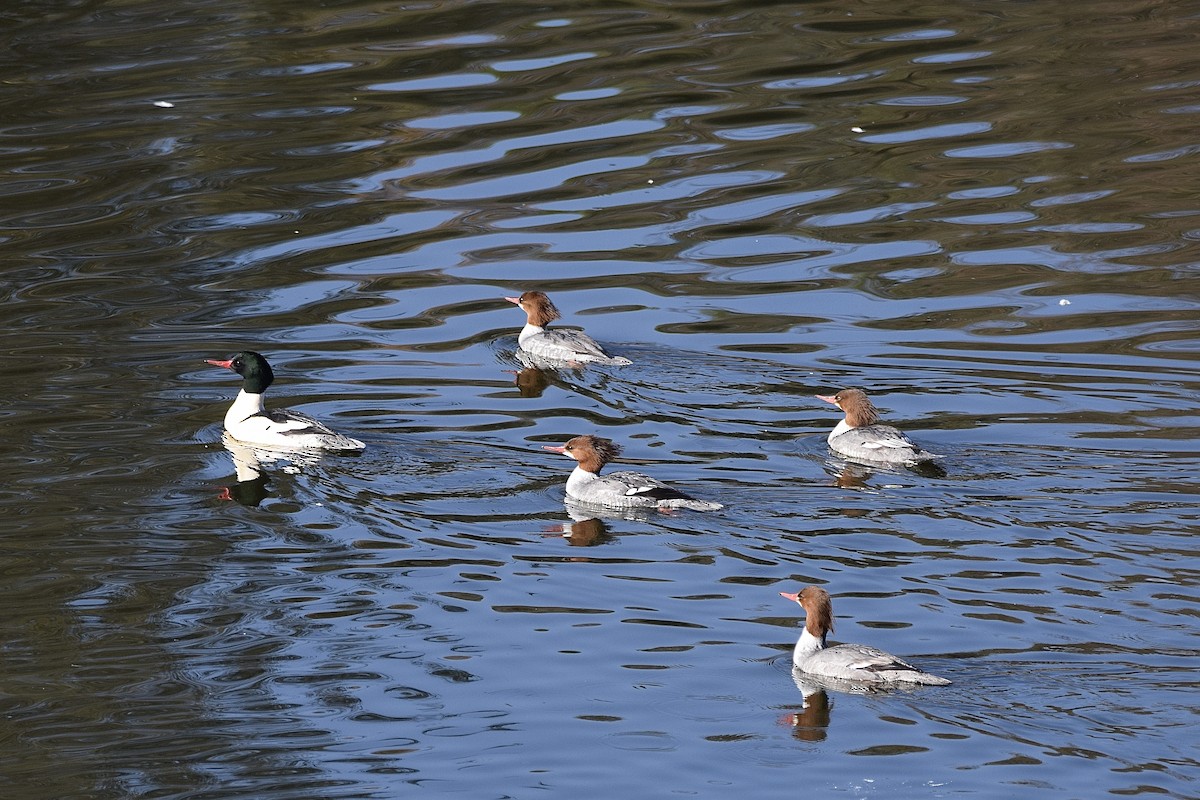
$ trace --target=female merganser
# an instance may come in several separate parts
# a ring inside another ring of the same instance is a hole
[[[227,361],[205,359],[206,363],[232,370],[243,377],[243,386],[234,402],[225,415],[224,424],[228,433],[240,441],[280,448],[320,449],[342,451],[363,450],[365,446],[364,442],[336,433],[322,423],[302,413],[289,410],[265,410],[262,395],[274,380],[273,371],[265,358],[257,352],[243,351]]]
[[[615,472],[604,476],[598,474],[605,464],[620,454],[620,448],[609,439],[588,435],[573,437],[564,446],[542,446],[546,450],[566,455],[579,462],[567,480],[566,489],[567,496],[581,502],[615,508],[654,508],[663,509],[686,508],[699,511],[717,510],[723,508],[723,504],[695,499],[648,476],[630,471]]]
[[[793,651],[793,668],[812,675],[853,682],[859,685],[883,686],[897,684],[947,685],[949,680],[923,672],[897,657],[875,648],[856,644],[842,644],[831,647],[826,647],[826,634],[833,630],[833,613],[829,594],[818,586],[808,586],[797,594],[780,592],[781,596],[799,604],[806,612],[805,627]]]
[[[845,413],[845,417],[828,435],[828,445],[832,450],[848,457],[870,461],[906,464],[916,464],[933,460],[942,457],[923,450],[899,430],[891,426],[879,424],[880,414],[862,389],[853,388],[841,390],[831,396],[815,395],[819,399],[835,405]]]
[[[547,330],[546,325],[562,316],[545,293],[538,291],[526,291],[519,297],[505,297],[504,299],[519,306],[527,315],[527,322],[519,334],[518,341],[521,349],[531,355],[551,361],[619,365],[626,365],[632,363],[628,358],[610,356],[600,345],[584,332],[576,330]]]

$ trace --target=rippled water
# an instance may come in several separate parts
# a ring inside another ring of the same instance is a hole
[[[482,4],[26,2],[1,11],[4,292],[5,472],[2,794],[22,798],[393,798],[410,786],[473,797],[692,795],[970,797],[1195,796],[1196,505],[1200,190],[1195,8],[1169,3]],[[838,640],[871,642],[954,680],[952,686],[895,694],[800,693],[787,658],[799,621],[779,593],[813,582],[834,594]],[[267,352],[279,375],[271,402],[303,408],[369,444],[362,457],[287,462],[223,446],[220,421],[238,382],[202,362],[246,348]],[[614,437],[635,466],[729,507],[721,512],[588,517],[562,503],[570,463],[539,448],[582,432]],[[945,477],[869,469],[834,458],[823,441],[838,415],[812,395],[851,385],[867,386],[887,417],[945,459]],[[554,373],[521,370],[513,354],[521,316],[501,296],[536,286],[633,366]]]

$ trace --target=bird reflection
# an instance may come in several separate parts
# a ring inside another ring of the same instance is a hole
[[[612,539],[604,522],[597,518],[593,517],[562,524],[561,528],[563,536],[572,547],[590,547],[602,544]]]
[[[834,485],[840,488],[851,489],[862,489],[867,488],[867,483],[874,473],[862,465],[854,463],[844,463],[840,472],[834,477]]]
[[[945,478],[947,473],[940,463],[928,461],[917,464],[896,466],[837,456],[826,461],[829,470],[833,475],[833,485],[846,489],[870,489],[869,482],[878,473],[900,475],[909,472],[928,478]]]
[[[830,722],[833,702],[823,687],[811,681],[807,675],[794,670],[792,676],[803,697],[803,704],[800,710],[789,714],[781,721],[791,726],[793,737],[801,741],[816,742],[825,740]]]
[[[901,690],[901,687],[886,687],[868,686],[856,681],[810,674],[793,669],[792,677],[803,698],[803,705],[800,711],[789,714],[781,721],[792,726],[794,738],[806,741],[824,741],[831,718],[833,703],[830,693],[863,694],[876,694],[884,692]]]
[[[236,502],[244,506],[255,507],[271,495],[265,465],[280,463],[283,471],[298,472],[300,467],[315,463],[319,456],[301,451],[276,451],[269,448],[251,445],[234,438],[226,432],[222,437],[222,443],[232,458],[236,475],[236,483],[223,487],[218,499]]]
[[[258,506],[271,493],[267,484],[267,476],[253,447],[239,441],[225,432],[222,437],[222,443],[231,456],[236,474],[236,483],[222,488],[218,498],[227,501],[234,501],[242,505],[252,507]]]
[[[572,521],[554,526],[548,530],[561,534],[574,546],[588,547],[606,543],[613,539],[613,535],[609,533],[606,520],[622,520],[646,522],[666,512],[652,508],[617,509],[582,503],[566,497],[563,507]]]
[[[909,465],[908,469],[917,474],[927,478],[943,478],[947,477],[947,471],[939,462],[925,461],[914,465]]]
[[[607,515],[589,507],[567,501],[564,506],[572,521],[552,527],[553,532],[560,533],[572,547],[590,547],[606,543],[613,539],[604,521],[598,517]]]
[[[513,371],[515,384],[521,397],[534,398],[540,397],[550,384],[550,378],[544,369],[533,366],[528,366],[520,370]]]
[[[835,473],[834,484],[840,488],[859,489],[869,488],[867,482],[878,472],[901,475],[907,472],[930,478],[943,478],[947,476],[946,470],[939,462],[927,461],[914,464],[895,465],[852,458],[840,454],[826,460],[827,466]]]

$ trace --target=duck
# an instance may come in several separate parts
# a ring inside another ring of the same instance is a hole
[[[833,630],[833,614],[830,596],[826,590],[817,586],[807,586],[797,593],[780,592],[781,596],[800,605],[806,615],[805,627],[794,648],[792,657],[794,669],[809,675],[837,680],[864,687],[884,687],[908,684],[917,685],[950,685],[949,680],[925,672],[895,656],[881,650],[861,644],[841,644],[827,647],[826,635]]]
[[[629,358],[611,355],[589,335],[580,330],[548,330],[546,326],[551,322],[560,318],[561,314],[545,293],[540,291],[526,291],[518,297],[503,297],[507,301],[513,303],[527,314],[527,322],[518,335],[519,349],[528,355],[553,362],[565,362],[575,364],[593,363],[611,365],[627,365],[632,363]]]
[[[845,417],[830,433],[827,440],[830,448],[841,455],[860,460],[910,465],[922,464],[943,457],[924,450],[897,428],[879,423],[880,414],[865,392],[857,388],[847,388],[830,395],[815,395],[819,399],[835,405],[845,413]]]
[[[566,493],[569,498],[582,503],[620,509],[653,508],[667,510],[684,508],[699,511],[710,511],[722,509],[724,504],[697,499],[644,474],[630,471],[615,472],[603,476],[598,473],[608,462],[620,455],[621,448],[610,439],[589,435],[572,437],[562,446],[542,446],[546,450],[564,455],[578,462],[567,481]]]
[[[274,380],[273,370],[264,356],[257,352],[247,350],[236,354],[227,360],[205,359],[205,363],[230,370],[242,376],[243,380],[242,388],[224,418],[224,426],[229,435],[242,442],[286,449],[314,449],[334,451],[361,451],[366,447],[363,442],[335,432],[324,424],[305,414],[291,410],[267,410],[264,405],[264,393]]]

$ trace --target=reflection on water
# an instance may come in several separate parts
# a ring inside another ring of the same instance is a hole
[[[3,418],[9,437],[3,572],[6,601],[3,771],[12,797],[393,797],[411,784],[469,796],[643,792],[648,780],[677,793],[792,796],[799,781],[826,794],[989,797],[1012,786],[1043,797],[1192,793],[1198,764],[1183,732],[1193,721],[1197,436],[1197,113],[1193,23],[1179,5],[1157,3],[661,5],[293,4],[27,3],[0,10],[5,77],[0,238],[5,245]],[[797,623],[774,608],[780,584],[836,584],[839,632],[913,659],[955,682],[935,692],[796,694],[784,657]],[[363,456],[300,462],[219,445],[229,384],[196,367],[203,356],[250,347],[279,354],[289,404],[368,440]],[[537,448],[582,430],[613,438],[696,494],[731,499],[722,514],[578,515],[563,504],[564,465]],[[811,396],[839,385],[861,385],[887,406],[888,420],[945,458],[939,475],[856,465],[831,455],[824,440],[834,420]],[[618,369],[540,369],[517,359],[513,309],[496,298],[534,287],[549,292],[566,317],[634,362]]]
[[[546,370],[536,367],[528,367],[513,372],[515,376],[514,381],[522,397],[533,398],[540,397],[550,384],[550,379]]]
[[[829,726],[832,702],[828,694],[823,689],[805,694],[802,707],[799,711],[786,715],[782,721],[792,727],[792,736],[797,740],[815,743],[825,741],[827,734],[826,730]]]
[[[609,534],[607,525],[599,518],[591,517],[574,519],[570,522],[549,528],[551,531],[560,532],[564,540],[572,547],[590,547],[613,542],[614,538]]]
[[[793,669],[792,674],[793,679],[802,696],[802,703],[798,710],[785,716],[782,721],[792,727],[792,736],[798,740],[809,742],[820,742],[826,739],[831,719],[833,703],[829,692],[839,690],[839,687],[830,685],[836,679],[822,679],[816,676],[810,676]],[[842,686],[841,691],[853,691],[858,687]]]
[[[257,506],[270,494],[267,484],[268,477],[263,464],[264,460],[270,463],[276,459],[272,455],[252,446],[242,443],[225,432],[222,436],[221,442],[230,454],[235,468],[235,483],[222,489],[221,499],[235,501],[246,506]]]

